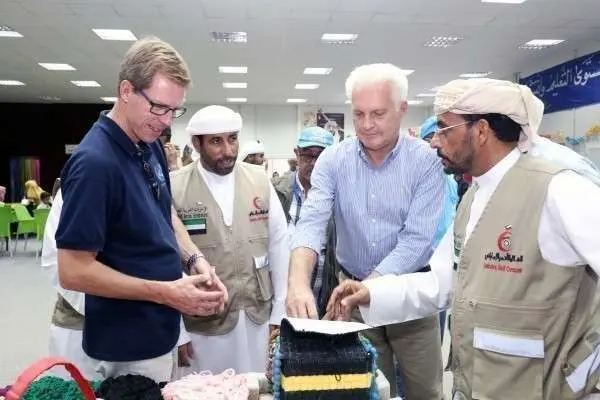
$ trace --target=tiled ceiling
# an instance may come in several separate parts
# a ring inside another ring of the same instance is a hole
[[[194,84],[188,95],[188,103],[223,103],[228,97],[244,97],[252,104],[284,104],[287,98],[306,98],[308,103],[328,105],[345,103],[344,80],[354,66],[374,62],[391,62],[405,69],[416,70],[409,78],[411,99],[463,73],[493,71],[491,77],[510,78],[518,71],[555,52],[578,48],[600,38],[599,0],[528,0],[521,4],[491,4],[473,0],[0,0],[0,26],[6,25],[22,34],[22,38],[0,38],[0,80],[20,80],[25,86],[0,86],[0,102],[60,101],[65,102],[100,102],[101,97],[115,95],[120,58],[132,42],[102,41],[91,30],[95,28],[130,29],[138,38],[152,33],[170,42],[184,55],[190,66]],[[210,34],[214,32],[247,31],[248,43],[239,44],[210,42]],[[319,42],[322,33],[357,33],[359,37],[353,45],[326,45]],[[565,39],[564,43],[544,50],[528,51],[517,48],[531,39]],[[456,45],[445,48],[423,47],[433,36],[455,36],[463,38]],[[248,75],[225,75],[217,73],[220,65],[244,65],[248,67]],[[39,66],[38,62],[67,63],[75,67],[76,71],[48,71]],[[306,76],[302,74],[305,67],[330,67],[334,69],[329,76]],[[96,80],[102,87],[82,88],[71,85],[70,80]],[[222,82],[247,82],[246,89],[223,89]],[[295,90],[296,83],[316,83],[320,85],[317,90]],[[431,98],[422,97],[426,105]]]

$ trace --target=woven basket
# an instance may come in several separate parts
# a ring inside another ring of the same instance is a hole
[[[5,396],[5,400],[20,400],[31,384],[41,375],[48,370],[56,366],[63,366],[70,374],[79,387],[85,400],[101,400],[96,398],[94,392],[87,381],[75,366],[67,360],[60,358],[44,358],[35,363],[22,372]]]

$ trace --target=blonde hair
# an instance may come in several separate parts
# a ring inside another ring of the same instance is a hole
[[[182,56],[169,44],[156,37],[150,36],[137,41],[129,48],[122,61],[119,74],[119,84],[125,80],[130,81],[136,90],[147,89],[156,73],[163,73],[170,79],[181,86],[186,88],[191,84],[191,80],[188,67]]]
[[[393,89],[394,100],[397,105],[406,100],[408,93],[408,81],[405,73],[399,68],[394,65],[387,63],[378,63],[374,64],[363,65],[356,68],[352,71],[346,81],[345,87],[346,91],[347,99],[351,100],[353,91],[361,86],[379,83],[389,83],[393,85]]]
[[[24,183],[25,189],[25,197],[33,201],[38,205],[41,201],[41,195],[43,191],[43,189],[39,186],[35,180],[29,180]]]

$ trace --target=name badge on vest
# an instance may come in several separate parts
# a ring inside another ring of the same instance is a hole
[[[180,209],[177,211],[178,215],[185,227],[189,235],[207,234],[207,207],[199,203],[199,205],[191,208],[185,209]]]

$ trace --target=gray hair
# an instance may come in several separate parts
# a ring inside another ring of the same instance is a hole
[[[393,85],[394,102],[399,105],[403,101],[407,100],[408,90],[408,81],[405,73],[399,68],[394,65],[387,63],[377,63],[373,64],[363,65],[356,68],[352,71],[346,81],[345,87],[347,98],[351,100],[353,91],[358,88],[367,85],[379,83],[389,83]]]

